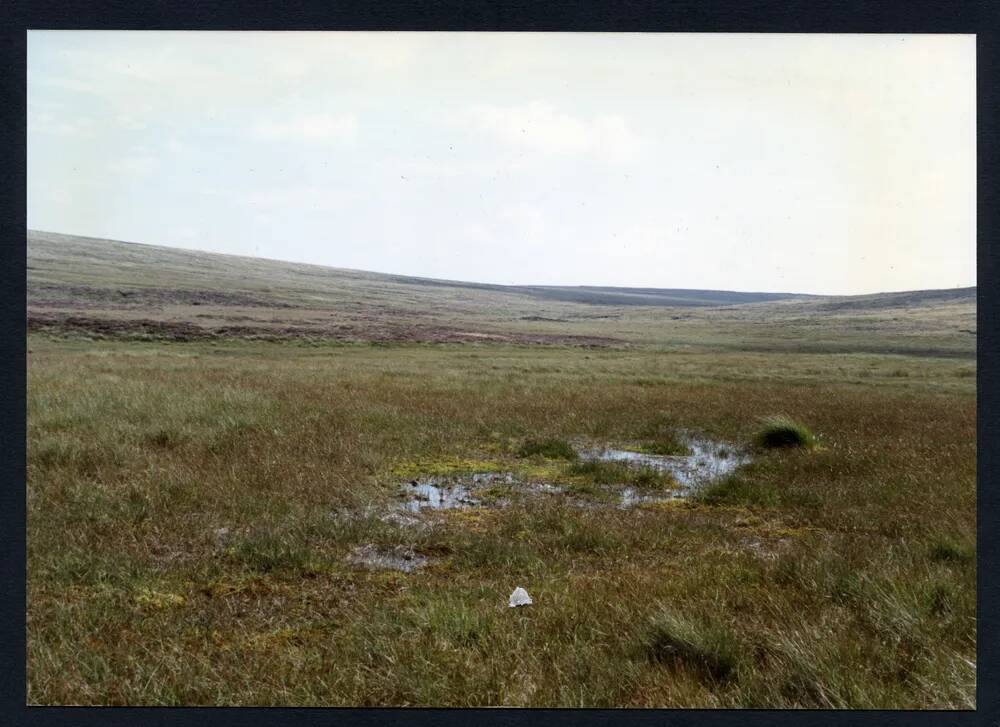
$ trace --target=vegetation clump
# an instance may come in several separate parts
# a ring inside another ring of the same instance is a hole
[[[567,468],[567,474],[572,477],[584,478],[588,481],[600,485],[631,485],[639,487],[661,489],[672,489],[676,483],[672,477],[651,467],[634,467],[618,462],[594,460],[588,460],[574,463]]]
[[[778,505],[778,492],[768,483],[736,473],[734,473],[699,488],[692,496],[692,500],[708,505],[755,505],[768,507]]]
[[[934,542],[930,549],[930,558],[935,561],[942,562],[966,563],[973,561],[973,554],[970,550],[959,545],[947,539],[942,539]]]
[[[523,458],[537,455],[550,459],[563,459],[573,461],[578,459],[578,454],[570,444],[563,440],[552,438],[547,439],[532,439],[525,442],[519,450],[518,455]]]
[[[665,611],[652,619],[645,646],[647,654],[652,661],[675,667],[685,667],[691,669],[703,679],[712,682],[724,682],[734,678],[739,659],[741,645],[727,629],[695,623]]]
[[[816,437],[806,426],[783,415],[767,417],[763,421],[763,426],[756,436],[756,444],[763,448],[813,448],[816,443]]]
[[[933,616],[943,617],[953,612],[955,597],[954,588],[948,583],[940,582],[934,584],[927,590],[925,598],[927,605],[927,609]]]
[[[688,446],[681,442],[673,434],[665,434],[659,436],[654,440],[646,442],[633,449],[641,453],[662,456],[689,456],[692,454],[691,450]]]

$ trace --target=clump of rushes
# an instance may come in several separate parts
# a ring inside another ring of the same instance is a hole
[[[539,440],[534,439],[526,441],[519,450],[518,455],[521,457],[529,457],[537,455],[550,459],[563,459],[572,461],[577,459],[578,455],[571,445],[563,440],[551,438]]]
[[[662,612],[651,619],[645,645],[646,654],[654,662],[670,666],[691,669],[704,680],[712,682],[726,682],[735,676],[740,654],[740,644],[730,631],[722,628],[693,622],[668,612]]]
[[[765,418],[761,429],[756,436],[757,445],[764,448],[813,448],[816,443],[816,437],[806,426],[793,420],[788,417],[779,415]]]

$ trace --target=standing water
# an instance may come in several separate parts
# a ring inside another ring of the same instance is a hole
[[[689,437],[684,442],[691,451],[691,455],[657,455],[612,448],[591,449],[582,453],[585,459],[620,462],[637,467],[647,467],[670,474],[677,482],[683,492],[732,472],[738,467],[751,461],[748,455],[738,452],[732,445],[700,438]]]
[[[687,455],[657,455],[606,447],[586,449],[580,452],[582,459],[618,462],[638,468],[649,468],[671,475],[678,487],[666,493],[625,486],[620,491],[620,507],[627,508],[646,503],[685,497],[696,487],[725,475],[750,461],[750,457],[727,443],[689,436],[683,441],[691,453]],[[558,494],[565,491],[562,486],[554,484],[522,481],[510,472],[487,472],[458,476],[427,477],[423,482],[415,480],[403,486],[404,501],[400,506],[406,511],[417,514],[424,510],[443,510],[479,506],[484,503],[476,494],[493,485],[512,485],[526,494]],[[495,505],[504,505],[506,501],[494,501]]]
[[[471,495],[471,491],[469,487],[460,483],[428,482],[424,483],[411,484],[408,488],[409,496],[404,505],[406,509],[412,512],[418,512],[426,508],[435,510],[442,509],[452,509],[477,504],[476,500]]]

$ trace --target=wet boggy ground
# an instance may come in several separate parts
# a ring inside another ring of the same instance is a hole
[[[626,482],[606,486],[607,492],[619,494],[614,499],[620,507],[629,507],[643,503],[686,497],[695,488],[724,476],[751,460],[748,455],[730,444],[697,437],[689,437],[684,441],[691,453],[687,455],[658,455],[608,447],[593,447],[582,449],[579,454],[582,461],[600,461],[620,463],[636,469],[650,469],[669,475],[677,485],[672,490],[646,490]],[[498,486],[520,494],[546,494],[563,493],[571,497],[564,486],[556,483],[529,482],[511,472],[481,472],[464,475],[418,477],[402,486],[403,509],[416,513],[426,510],[443,510],[486,505],[483,493]],[[505,499],[489,498],[489,505],[505,504]]]

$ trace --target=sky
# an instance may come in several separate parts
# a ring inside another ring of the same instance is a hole
[[[970,35],[858,35],[28,31],[27,200],[29,229],[417,276],[507,284],[595,285],[846,294],[975,285],[975,37]]]

